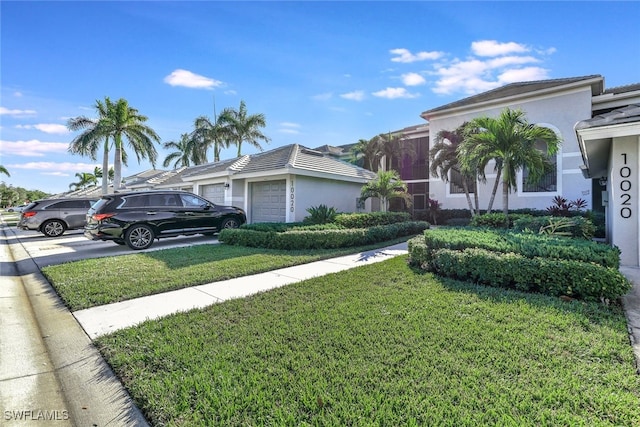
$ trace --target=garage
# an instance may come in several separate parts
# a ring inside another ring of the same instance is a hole
[[[286,222],[286,180],[279,180],[275,181],[257,182],[251,184],[251,223],[266,222]]]
[[[205,185],[201,186],[201,196],[215,204],[224,205],[225,203],[224,184],[214,184],[210,185]]]

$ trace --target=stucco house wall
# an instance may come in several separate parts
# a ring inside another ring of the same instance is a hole
[[[307,209],[311,207],[316,207],[322,204],[334,208],[339,212],[358,212],[357,201],[363,184],[355,182],[338,181],[326,179],[320,179],[303,176],[298,176],[294,178],[295,198],[295,214],[294,221],[302,221],[308,214]],[[363,211],[370,211],[371,201],[367,199]]]
[[[556,192],[526,193],[521,191],[522,173],[519,174],[519,191],[509,194],[509,209],[532,208],[543,209],[551,205],[554,196],[560,195],[570,200],[581,198],[591,204],[591,182],[584,179],[579,167],[582,163],[581,154],[573,127],[581,119],[591,116],[591,100],[592,94],[590,86],[586,86],[556,93],[548,93],[541,96],[532,95],[516,101],[496,102],[491,105],[474,106],[453,112],[433,115],[429,120],[430,134],[430,146],[434,145],[437,134],[443,130],[454,130],[465,122],[480,116],[498,117],[504,108],[521,109],[526,113],[527,120],[531,123],[552,128],[563,140],[557,156],[558,179]],[[449,185],[437,178],[430,178],[430,198],[440,201],[444,209],[464,209],[468,206],[464,194],[450,194]],[[496,177],[494,170],[495,163],[491,162],[486,169],[487,183],[479,185],[480,209],[486,209]],[[493,205],[494,210],[502,210],[502,189],[499,185]]]

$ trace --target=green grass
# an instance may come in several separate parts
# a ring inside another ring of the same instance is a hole
[[[556,298],[478,286],[419,273],[406,266],[406,256],[298,283],[275,290],[146,323],[97,339],[97,345],[153,425],[180,426],[218,425],[233,426],[435,426],[635,426],[640,425],[640,379],[634,371],[634,361],[622,309],[593,303],[563,302]]]
[[[220,244],[210,245],[201,245],[105,258],[88,259],[42,268],[42,272],[52,284],[65,303],[72,311],[177,289],[244,276],[372,249],[394,244],[407,239],[402,238],[372,246],[338,249],[285,251],[243,247]]]

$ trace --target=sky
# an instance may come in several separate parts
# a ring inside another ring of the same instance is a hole
[[[640,38],[638,32],[640,1],[540,2],[334,1],[231,2],[211,1],[5,1],[0,1],[0,164],[9,170],[10,176],[0,175],[0,180],[8,185],[56,194],[69,190],[69,185],[78,181],[75,173],[92,172],[103,160],[69,154],[67,150],[76,133],[67,131],[67,120],[80,116],[94,118],[96,100],[124,98],[143,115],[161,139],[156,167],[160,169],[169,152],[160,146],[164,142],[179,141],[181,135],[192,131],[195,118],[245,103],[249,114],[265,114],[267,126],[261,131],[272,140],[262,147],[267,150],[295,143],[311,148],[349,144],[410,126],[425,124],[421,112],[510,83],[598,74],[604,76],[607,88],[640,82]],[[147,161],[138,162],[132,151],[122,173],[125,177],[154,167]],[[222,160],[236,157],[236,147],[222,150]],[[258,150],[244,143],[241,154],[255,154]]]

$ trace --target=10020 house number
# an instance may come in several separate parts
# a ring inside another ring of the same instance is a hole
[[[622,179],[620,182],[620,189],[622,192],[620,198],[622,199],[620,213],[621,217],[627,219],[632,217],[631,201],[632,197],[631,193],[632,183],[630,179],[632,172],[631,168],[627,164],[627,153],[621,153],[623,160],[623,165],[619,171],[619,175]]]

